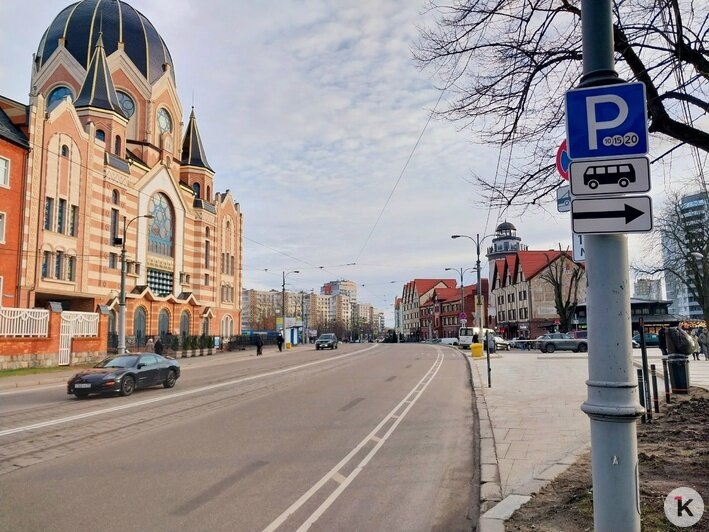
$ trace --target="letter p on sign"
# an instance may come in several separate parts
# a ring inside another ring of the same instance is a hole
[[[624,100],[618,96],[609,93],[608,95],[590,96],[586,99],[586,112],[588,127],[589,148],[592,150],[598,150],[598,131],[607,130],[612,130],[623,125],[628,116],[628,106]],[[616,117],[610,120],[599,120],[596,107],[602,104],[612,104],[616,106],[618,110]]]

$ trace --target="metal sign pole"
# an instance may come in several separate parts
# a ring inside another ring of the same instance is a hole
[[[640,517],[636,420],[642,413],[638,399],[638,392],[632,362],[629,263],[626,235],[617,234],[599,235],[591,233],[584,238],[588,287],[587,299],[589,338],[589,378],[587,382],[588,397],[581,408],[590,417],[591,433],[594,516],[595,532],[640,531]],[[614,68],[611,0],[582,0],[583,75],[581,86],[606,85],[619,82]]]

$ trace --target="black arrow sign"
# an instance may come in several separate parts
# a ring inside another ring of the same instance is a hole
[[[573,219],[592,219],[615,218],[625,218],[625,223],[627,224],[636,219],[644,214],[644,211],[639,210],[628,204],[624,204],[624,210],[612,211],[597,211],[577,212],[573,213]]]

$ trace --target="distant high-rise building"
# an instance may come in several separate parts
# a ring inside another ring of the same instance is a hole
[[[685,238],[691,238],[691,233],[696,231],[697,235],[706,231],[706,226],[709,222],[709,196],[705,191],[684,196],[680,199],[680,211],[687,234]],[[692,319],[703,320],[703,312],[695,297],[691,295],[690,291],[687,286],[673,275],[665,275],[665,282],[667,299],[672,301],[669,310],[673,314]],[[677,258],[682,256],[682,250],[677,249],[678,242],[663,238],[663,258],[664,262],[677,262]],[[690,277],[686,269],[680,266],[681,275]]]
[[[662,300],[662,283],[660,279],[651,279],[639,278],[635,280],[634,291],[634,297],[641,299]]]

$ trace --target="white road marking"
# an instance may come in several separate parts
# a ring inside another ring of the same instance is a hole
[[[365,445],[376,438],[377,443],[367,455],[336,489],[298,529],[298,531],[306,531],[325,512],[368,463],[395,430],[406,414],[413,406],[441,367],[444,356],[442,352],[438,351],[436,360],[433,365],[414,388],[405,398],[390,411],[374,429],[337,464],[297,500],[269,525],[262,532],[273,532],[285,522],[291,515],[297,511],[329,480],[335,476]],[[377,432],[388,422],[393,418],[397,419],[382,437],[376,436]],[[393,416],[395,412],[409,400],[408,405],[399,417]],[[415,391],[422,383],[423,385],[419,391]],[[412,398],[412,394],[417,394]]]
[[[14,434],[88,418],[108,413],[131,409],[136,407],[191,395],[262,378],[285,373],[312,366],[326,363],[363,353],[369,350],[376,348],[378,343],[355,352],[327,358],[290,367],[214,384],[180,392],[163,395],[149,399],[134,402],[94,411],[37,423],[0,431],[0,437]]]
[[[333,474],[332,479],[333,480],[338,483],[341,484],[346,481],[346,477],[344,477],[341,473],[337,472]]]

